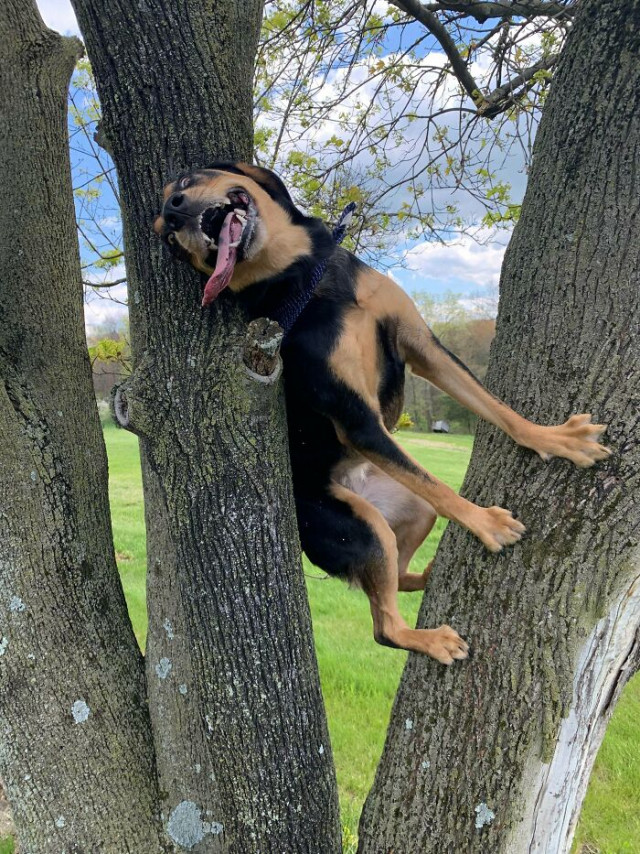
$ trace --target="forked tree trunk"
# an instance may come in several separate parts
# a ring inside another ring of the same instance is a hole
[[[419,618],[420,627],[451,623],[472,644],[472,658],[448,669],[415,654],[410,657],[401,682],[382,759],[361,820],[359,850],[362,854],[460,852],[467,854],[558,854],[568,851],[595,755],[619,692],[638,665],[640,609],[640,440],[640,169],[640,0],[583,0],[541,120],[526,200],[504,262],[498,323],[487,386],[516,409],[541,424],[562,421],[571,413],[593,412],[595,421],[609,423],[608,440],[616,453],[606,462],[584,472],[559,459],[546,464],[489,427],[480,427],[463,494],[483,504],[497,503],[515,510],[528,527],[526,540],[497,557],[488,553],[467,533],[450,525],[439,550]]]
[[[82,293],[68,154],[67,125],[67,90],[74,63],[81,53],[81,43],[46,30],[32,0],[5,0],[0,6],[0,171],[3,177],[0,235],[0,769],[13,809],[22,851],[37,854],[84,852],[160,854],[163,850],[150,723],[146,705],[143,663],[129,622],[114,557],[108,504],[106,456],[96,408],[84,332]]]
[[[252,148],[252,74],[262,9],[260,0],[240,4],[152,0],[133,4],[126,0],[74,0],[103,106],[104,126],[118,170],[122,196],[135,370],[118,397],[126,405],[130,428],[141,436],[149,558],[147,674],[167,833],[179,847],[196,852],[338,852],[340,841],[336,786],[313,646],[291,495],[283,403],[277,376],[257,378],[246,369],[242,355],[247,324],[225,295],[209,310],[200,309],[202,286],[195,272],[171,260],[152,233],[152,222],[162,203],[162,185],[181,170],[202,166],[217,158],[250,159]]]

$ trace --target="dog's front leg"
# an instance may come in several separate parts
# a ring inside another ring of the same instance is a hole
[[[434,384],[480,417],[499,427],[520,445],[533,450],[546,460],[554,456],[566,458],[581,467],[588,467],[610,455],[611,450],[600,444],[599,439],[607,426],[591,423],[591,416],[587,414],[572,415],[564,424],[549,426],[539,425],[527,420],[491,394],[460,361],[441,345],[419,318],[413,317],[413,327],[406,326],[404,343],[407,361],[413,372]]]

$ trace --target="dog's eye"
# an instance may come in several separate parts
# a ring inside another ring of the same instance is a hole
[[[190,180],[189,176],[184,178],[179,181],[179,189],[185,189],[189,186]]]

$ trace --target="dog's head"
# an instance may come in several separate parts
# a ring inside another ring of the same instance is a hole
[[[203,296],[203,306],[213,301],[225,287],[238,292],[248,285],[279,274],[302,256],[310,254],[312,247],[306,217],[295,207],[287,190],[280,178],[269,170],[240,162],[233,163],[217,162],[207,167],[183,174],[165,187],[162,214],[155,219],[154,228],[175,255],[209,276]]]

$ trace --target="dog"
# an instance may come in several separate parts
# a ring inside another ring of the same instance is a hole
[[[241,162],[218,162],[182,175],[165,186],[163,207],[153,226],[174,255],[208,276],[202,303],[206,307],[227,287],[244,305],[249,316],[278,318],[284,305],[303,298],[315,269],[325,267],[322,277],[282,343],[284,377],[294,494],[302,549],[314,564],[361,587],[370,599],[375,641],[384,645],[427,654],[445,665],[468,656],[468,644],[449,626],[415,631],[405,623],[397,608],[397,591],[424,590],[430,566],[420,574],[408,572],[410,560],[441,515],[469,529],[492,553],[519,541],[526,527],[505,508],[475,506],[425,470],[402,449],[391,434],[403,407],[405,366],[546,460],[554,456],[567,458],[579,466],[590,466],[611,454],[599,441],[606,425],[593,425],[589,415],[574,415],[559,426],[539,426],[523,418],[487,391],[465,366],[438,342],[401,286],[337,245],[322,220],[306,216],[297,208],[281,179],[270,170]]]

